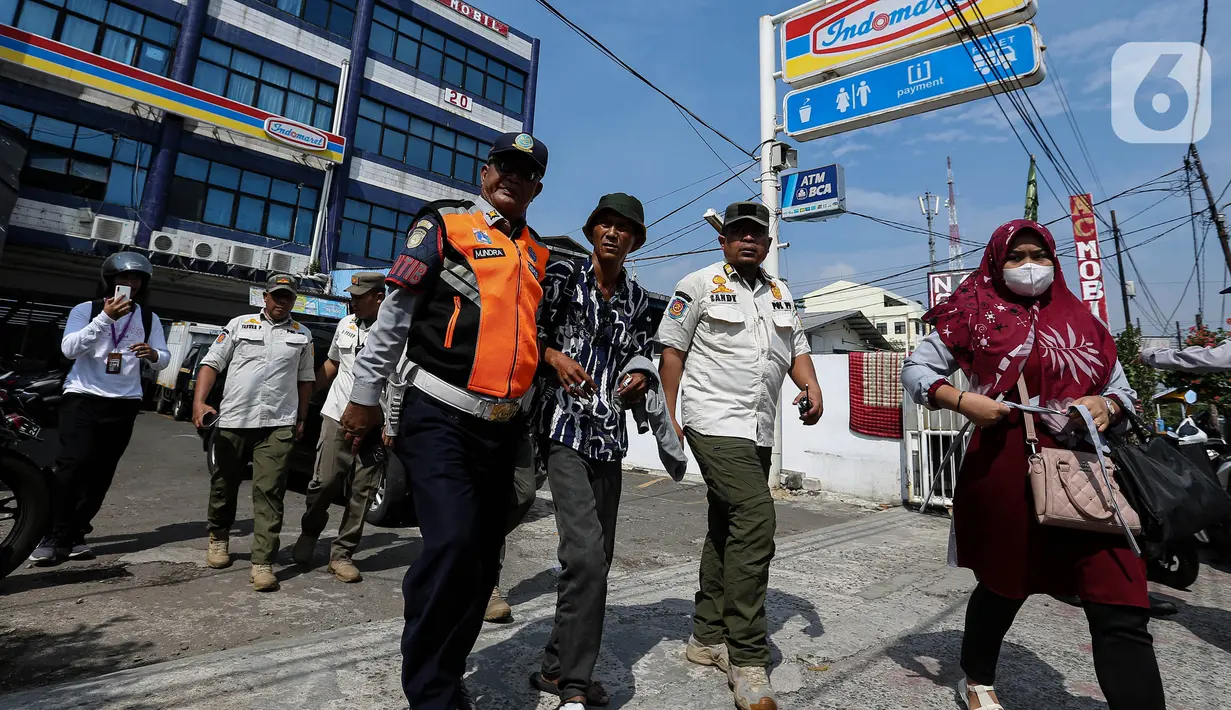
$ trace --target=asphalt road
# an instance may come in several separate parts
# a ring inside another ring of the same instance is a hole
[[[337,505],[318,547],[316,564],[310,570],[292,566],[289,551],[298,535],[303,506],[302,490],[288,493],[277,575],[283,584],[279,593],[253,593],[248,580],[248,555],[252,531],[250,483],[242,485],[232,547],[238,562],[227,570],[211,570],[204,565],[206,534],[204,518],[209,479],[200,445],[191,425],[144,412],[89,541],[99,557],[89,562],[67,562],[52,568],[22,568],[0,583],[0,692],[5,692],[364,623],[401,617],[400,584],[404,571],[421,550],[417,529],[368,527],[356,561],[366,578],[361,584],[345,585],[324,572],[329,539],[336,533]],[[614,568],[623,571],[647,571],[687,562],[698,554],[705,526],[704,486],[626,471]],[[522,526],[510,536],[502,588],[515,608],[554,592],[556,535],[549,493],[544,490]],[[806,495],[778,503],[778,535],[792,536],[866,515],[869,508]]]

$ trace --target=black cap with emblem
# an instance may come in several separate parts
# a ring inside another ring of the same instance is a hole
[[[745,220],[753,221],[768,228],[770,216],[769,210],[762,204],[754,202],[737,202],[729,205],[726,209],[723,227],[724,232],[734,223]]]
[[[351,275],[351,285],[345,289],[345,292],[355,296],[361,296],[375,289],[383,288],[385,280],[385,274],[378,272],[362,272]]]
[[[266,283],[265,292],[272,294],[281,291],[286,291],[292,294],[297,294],[297,281],[293,275],[282,273],[277,273],[270,276]]]
[[[494,141],[488,157],[489,161],[494,158],[501,155],[519,155],[527,157],[540,168],[540,172],[545,173],[548,161],[548,149],[546,145],[529,134],[525,133],[506,133],[497,137]]]

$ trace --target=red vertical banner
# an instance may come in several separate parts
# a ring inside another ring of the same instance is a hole
[[[1104,322],[1108,322],[1105,287],[1095,217],[1092,207],[1092,195],[1086,194],[1070,196],[1070,210],[1076,246],[1076,255],[1080,287],[1079,296],[1093,314]]]

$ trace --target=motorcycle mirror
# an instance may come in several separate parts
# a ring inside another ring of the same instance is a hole
[[[1185,392],[1183,397],[1185,402],[1188,404],[1196,404],[1198,397],[1196,392],[1192,390],[1189,390]]]

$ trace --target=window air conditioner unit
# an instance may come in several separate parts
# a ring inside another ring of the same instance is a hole
[[[218,261],[220,254],[220,241],[216,239],[198,237],[193,239],[190,257],[196,259],[214,261]]]
[[[126,245],[133,244],[134,222],[101,216],[95,216],[91,228],[91,239],[94,240]]]
[[[233,244],[229,246],[227,262],[233,265],[251,268],[257,268],[259,264],[263,261],[260,257],[263,250],[256,247],[244,245]]]
[[[180,255],[180,239],[175,235],[166,232],[156,231],[151,234],[150,249],[155,252],[174,255]]]
[[[295,255],[287,252],[275,250],[271,250],[268,255],[267,265],[267,269],[272,272],[287,273],[293,274],[295,266],[297,262]]]

